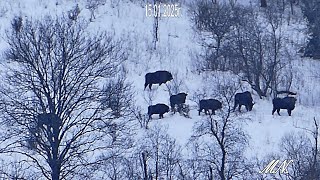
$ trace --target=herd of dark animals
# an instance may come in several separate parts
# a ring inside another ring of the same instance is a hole
[[[292,111],[295,107],[296,97],[289,97],[289,95],[295,95],[297,94],[289,91],[280,91],[276,94],[281,94],[286,93],[288,97],[280,98],[277,97],[272,100],[273,105],[272,116],[276,110],[280,117],[280,109],[287,109],[288,115],[291,116]],[[148,85],[151,91],[152,84],[158,84],[160,85],[172,80],[173,78],[172,74],[167,71],[158,71],[154,72],[145,74],[145,79],[144,90]],[[233,111],[234,111],[238,105],[238,111],[241,112],[241,106],[244,105],[247,111],[252,111],[254,103],[251,93],[248,91],[241,93],[236,93],[235,96]],[[222,108],[222,104],[219,100],[213,99],[203,99],[199,101],[199,116],[203,109],[206,115],[211,110],[213,115],[215,115],[215,111]],[[154,105],[150,105],[148,108],[148,115],[150,120],[153,114],[159,114],[159,118],[161,119],[165,113],[169,113],[170,109],[166,104],[159,103]],[[170,96],[170,103],[171,111],[176,112],[175,105],[179,106],[185,103],[186,98],[188,94],[186,93],[178,93],[178,94]]]

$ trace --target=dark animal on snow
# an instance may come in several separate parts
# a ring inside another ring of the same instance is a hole
[[[175,105],[179,105],[178,106],[184,103],[185,103],[186,97],[189,94],[183,93],[179,93],[175,95],[171,95],[170,98],[170,102],[171,110],[174,111],[175,114]]]
[[[254,104],[253,101],[251,94],[249,91],[246,91],[242,93],[236,93],[235,98],[235,102],[234,106],[233,111],[235,111],[235,109],[238,105],[239,107],[239,112],[241,112],[240,110],[242,105],[244,105],[245,106],[247,111],[251,111],[253,107]]]
[[[159,84],[159,87],[162,83],[166,83],[168,81],[172,80],[173,78],[171,73],[167,71],[155,71],[157,72],[148,73],[145,75],[145,79],[144,90],[149,84],[149,88],[151,91],[152,84]]]
[[[215,115],[215,110],[221,109],[222,107],[222,103],[219,101],[215,99],[202,99],[204,100],[200,100],[199,105],[200,106],[199,110],[199,114],[200,116],[200,112],[204,109],[205,111],[206,116],[208,111],[208,110],[212,110],[212,114]]]
[[[152,105],[148,107],[148,111],[149,119],[151,119],[151,116],[154,114],[159,114],[159,117],[160,119],[163,118],[163,114],[169,112],[169,106],[168,106],[164,104],[155,104],[157,105]]]
[[[288,115],[291,116],[291,113],[292,111],[295,107],[295,103],[297,99],[293,97],[286,97],[284,98],[274,98],[272,102],[273,103],[273,107],[272,114],[272,116],[277,109],[277,112],[280,117],[280,109],[287,109]]]

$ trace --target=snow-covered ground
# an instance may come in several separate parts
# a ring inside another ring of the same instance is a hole
[[[203,86],[204,81],[201,75],[193,72],[193,67],[191,52],[196,51],[200,48],[194,36],[190,20],[187,15],[187,6],[181,6],[182,13],[181,17],[173,18],[161,18],[159,24],[159,42],[155,51],[152,50],[153,44],[153,27],[154,19],[145,16],[145,9],[144,4],[135,4],[128,0],[119,3],[119,5],[108,2],[96,11],[96,19],[88,25],[93,32],[106,30],[114,33],[115,37],[122,38],[127,44],[129,58],[125,65],[128,72],[128,81],[132,82],[135,91],[136,105],[141,107],[144,112],[147,112],[148,103],[145,99],[147,98],[149,91],[143,89],[145,73],[160,70],[168,70],[174,74],[183,81],[180,91],[188,92],[187,102],[191,107],[190,118],[186,118],[177,114],[168,113],[164,115],[164,119],[159,119],[155,114],[151,126],[158,124],[165,125],[168,129],[168,133],[184,148],[192,134],[194,123],[201,120],[204,115],[199,116],[197,110],[196,103],[191,100],[191,95]],[[272,107],[271,99],[266,99],[260,100],[257,95],[253,97],[256,104],[251,112],[242,111],[243,116],[249,117],[251,120],[243,124],[244,129],[250,135],[249,148],[246,152],[247,157],[262,157],[271,152],[279,152],[279,142],[283,135],[290,132],[301,131],[301,128],[311,128],[314,117],[320,117],[319,105],[320,95],[320,74],[318,71],[320,66],[320,62],[312,60],[302,59],[297,56],[293,64],[293,69],[297,78],[294,81],[293,88],[298,91],[298,101],[295,109],[290,118],[285,110],[281,110],[281,116],[276,115],[271,115]],[[0,0],[0,34],[2,38],[0,42],[0,51],[3,52],[7,46],[5,42],[5,30],[10,26],[10,22],[15,15],[22,15],[22,17],[30,19],[36,19],[44,17],[46,14],[59,15],[70,10],[78,3],[81,10],[80,16],[88,20],[90,16],[90,12],[85,7],[85,1],[77,0],[59,0],[55,1],[35,0]],[[165,85],[159,86],[153,84],[153,103],[162,103],[169,104],[169,94]]]

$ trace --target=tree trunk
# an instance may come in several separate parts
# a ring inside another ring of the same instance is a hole
[[[293,2],[291,0],[290,3],[291,14],[294,15]]]
[[[261,2],[261,7],[267,7],[267,2],[268,1],[264,0],[259,1]]]
[[[51,164],[52,164],[51,166],[52,172],[51,177],[52,175],[52,180],[59,180],[60,177],[61,165],[59,158],[59,147],[58,132],[59,126],[55,125],[52,128],[53,134],[51,135],[53,140],[52,143],[52,154],[53,158]],[[58,121],[57,119],[56,122]],[[50,127],[49,129],[51,129]]]
[[[225,170],[226,160],[226,152],[222,144],[220,145],[221,147],[222,152],[221,167],[219,173],[219,175],[221,179],[222,180],[226,180],[225,173],[224,175]]]
[[[315,144],[313,156],[312,170],[311,170],[312,172],[311,175],[312,173],[311,177],[315,179],[316,179],[317,173],[317,164],[318,148],[318,132],[319,130],[317,122],[315,118],[314,119],[315,129],[313,134],[314,136]]]
[[[146,152],[142,152],[142,157],[143,169],[144,173],[143,171],[144,175],[144,180],[148,180],[147,164],[147,153]]]
[[[154,26],[153,24],[154,28],[153,26],[154,30],[154,41],[153,39],[154,43],[154,50],[156,50],[158,41],[159,41],[159,19],[158,15],[159,11],[157,3],[157,0],[154,0],[154,5],[156,5],[156,13],[154,19]]]
[[[60,176],[60,162],[59,164],[58,160],[52,159],[51,166],[51,171],[52,169],[51,176],[52,180],[59,180]]]
[[[213,170],[211,166],[209,166],[209,175],[208,179],[211,180],[213,180]]]

